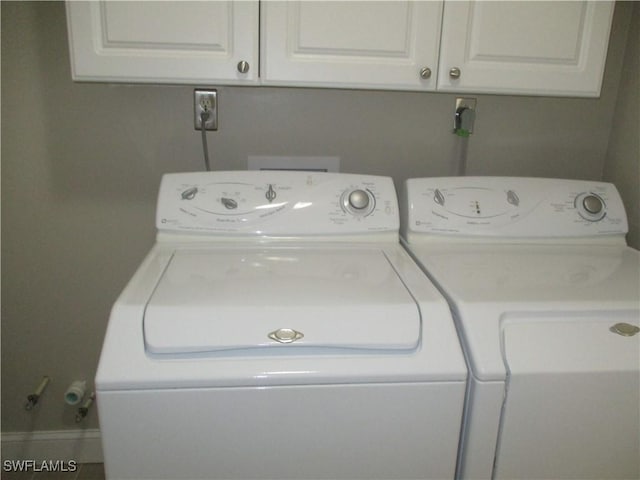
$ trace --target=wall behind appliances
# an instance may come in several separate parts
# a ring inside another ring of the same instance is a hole
[[[629,221],[629,234],[627,238],[628,243],[636,249],[640,249],[640,95],[640,3],[634,2],[631,18],[631,26],[628,33],[617,102],[613,119],[610,140],[604,168],[603,179],[615,184],[619,190],[623,198]]]
[[[64,390],[73,379],[93,379],[111,305],[154,241],[154,202],[160,177],[164,172],[201,170],[203,164],[199,132],[192,130],[192,86],[113,85],[72,83],[70,75],[64,6],[61,2],[1,2],[2,129],[2,432],[76,429],[73,409],[62,404]],[[451,134],[455,95],[423,93],[276,88],[219,87],[220,130],[208,136],[215,169],[245,169],[248,155],[339,155],[343,171],[393,176],[399,182],[408,177],[450,175],[458,138]],[[631,5],[624,2],[617,5],[602,95],[599,99],[546,98],[478,95],[476,130],[470,141],[468,167],[469,174],[538,176],[601,179],[617,94]],[[53,380],[36,412],[28,413],[22,408],[26,397],[45,373]],[[95,410],[79,428],[97,428]]]

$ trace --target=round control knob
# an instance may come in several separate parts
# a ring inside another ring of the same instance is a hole
[[[229,198],[224,197],[220,199],[225,208],[230,210],[235,209],[239,206],[236,200]]]
[[[602,220],[606,215],[606,205],[603,199],[597,194],[590,192],[583,192],[575,197],[574,204],[578,214],[584,219],[591,222],[596,222]]]
[[[376,197],[371,191],[365,188],[357,188],[355,186],[342,192],[340,199],[340,206],[342,207],[343,211],[358,218],[362,218],[371,214],[376,209]]]
[[[181,198],[184,200],[193,200],[198,192],[198,188],[196,187],[191,187],[184,190],[181,194]]]
[[[583,198],[582,204],[585,210],[591,214],[597,215],[601,212],[603,208],[603,204],[602,200],[598,197],[594,195],[588,195]]]
[[[354,190],[349,194],[348,201],[350,206],[355,209],[360,210],[366,209],[369,205],[369,196],[366,191],[360,190]]]

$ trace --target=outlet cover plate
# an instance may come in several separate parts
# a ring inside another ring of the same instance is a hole
[[[217,90],[213,89],[196,89],[194,92],[194,128],[197,130],[201,130],[201,115],[205,110],[204,106],[206,105],[210,112],[210,117],[206,120],[205,125],[206,130],[218,130],[218,107]]]

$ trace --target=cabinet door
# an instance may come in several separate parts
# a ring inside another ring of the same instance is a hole
[[[442,2],[404,1],[309,1],[295,2],[267,1],[261,5],[261,75],[263,84],[405,90],[435,90],[437,75],[437,62],[442,6]],[[421,73],[427,67],[430,72]]]
[[[139,1],[96,1],[84,2],[68,1],[66,5],[73,80],[172,83],[258,83],[258,43],[259,7],[257,1],[213,1],[209,2]],[[241,61],[249,62],[249,71],[240,74],[237,64]]]
[[[614,2],[596,1],[450,1],[444,5],[438,88],[442,91],[486,92],[490,93],[579,96],[599,97],[606,56]],[[450,74],[453,68],[459,69],[459,77]]]

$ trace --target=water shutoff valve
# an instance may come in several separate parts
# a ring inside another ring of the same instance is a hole
[[[467,137],[473,133],[475,117],[476,115],[476,98],[457,98],[454,119],[454,128],[453,132],[457,135],[463,137]]]

